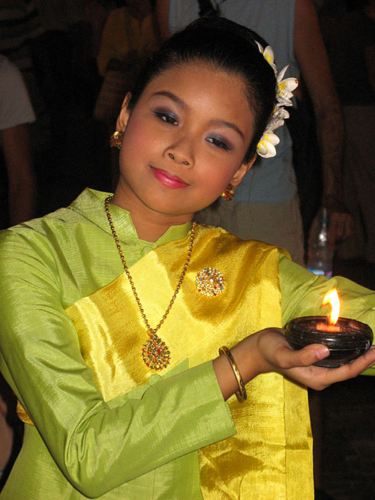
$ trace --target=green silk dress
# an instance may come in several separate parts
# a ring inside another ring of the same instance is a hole
[[[0,498],[30,500],[50,498],[56,500],[91,498],[116,499],[188,499],[203,498],[200,481],[199,450],[237,434],[230,404],[223,400],[210,360],[193,367],[183,363],[166,375],[152,374],[145,385],[106,401],[95,383],[93,373],[84,361],[76,329],[66,309],[108,285],[124,272],[104,211],[104,199],[108,195],[87,189],[70,207],[3,232],[0,238],[0,368],[34,425],[26,425],[24,445]],[[375,294],[342,278],[327,279],[312,275],[280,253],[279,272],[283,324],[297,316],[323,313],[320,307],[324,291],[338,285],[343,305],[342,316],[357,318],[375,328]],[[155,243],[140,241],[128,212],[111,205],[111,213],[129,268],[153,251],[173,241],[188,241],[189,224],[172,227]],[[240,498],[231,492],[219,498]],[[298,498],[286,494],[282,498]]]

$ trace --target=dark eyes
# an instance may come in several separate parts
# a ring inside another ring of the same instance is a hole
[[[172,115],[165,112],[158,111],[154,111],[154,114],[160,119],[166,123],[172,125],[178,125],[178,123],[175,117]]]
[[[230,151],[232,148],[225,142],[217,138],[213,137],[208,137],[206,140],[212,144],[217,147],[225,150],[226,151]]]
[[[174,115],[168,112],[162,111],[153,111],[156,117],[164,122],[169,125],[177,126],[178,122]],[[228,145],[225,141],[216,137],[209,137],[205,140],[217,148],[223,149],[225,151],[231,151],[232,147]]]

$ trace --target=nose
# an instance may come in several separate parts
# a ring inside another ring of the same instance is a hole
[[[169,144],[165,150],[165,155],[171,160],[175,163],[182,166],[183,165],[190,167],[193,167],[194,161],[195,140],[192,136],[192,134],[185,130],[180,132],[174,136],[173,141]]]
[[[173,153],[168,153],[168,155],[171,159],[175,161],[183,164],[188,166],[190,164],[188,160],[184,160],[178,161]]]

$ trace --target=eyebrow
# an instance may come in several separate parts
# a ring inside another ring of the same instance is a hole
[[[216,119],[211,121],[211,123],[216,126],[223,126],[231,129],[235,131],[244,139],[245,139],[244,135],[240,128],[234,123],[225,121],[225,120]],[[174,102],[180,106],[185,109],[189,106],[182,100],[174,94],[168,91],[159,91],[152,94],[154,96],[164,96],[169,98]]]
[[[224,126],[228,128],[232,129],[238,133],[243,139],[245,139],[244,135],[240,128],[235,124],[231,122],[229,122],[222,120],[213,120],[211,123],[216,126]]]
[[[152,94],[154,96],[164,96],[169,98],[184,109],[188,107],[187,104],[174,94],[168,91],[159,91]]]

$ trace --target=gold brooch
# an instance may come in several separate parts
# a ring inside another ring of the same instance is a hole
[[[200,293],[206,296],[213,297],[221,294],[224,288],[225,284],[225,278],[218,270],[214,268],[208,267],[199,272],[197,275],[195,282],[197,289]]]

